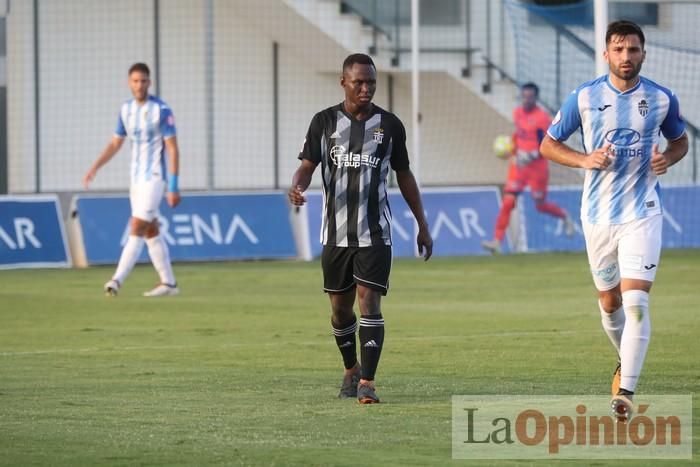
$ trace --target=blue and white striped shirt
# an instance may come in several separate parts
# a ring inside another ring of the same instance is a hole
[[[131,184],[166,178],[166,160],[164,140],[176,136],[176,131],[173,113],[166,103],[154,96],[149,96],[146,102],[140,105],[135,99],[131,99],[122,105],[115,133],[119,137],[123,138],[128,137],[131,141]]]
[[[583,191],[581,219],[590,223],[608,225],[619,224],[661,213],[660,191],[656,174],[651,169],[652,146],[659,143],[660,134],[670,141],[680,138],[685,133],[685,124],[680,114],[678,99],[671,91],[644,77],[632,88],[624,92],[616,90],[606,75],[583,84],[569,95],[548,130],[549,136],[558,141],[565,141],[575,131],[580,128],[585,152],[590,153],[609,144],[614,160],[606,170],[586,170]]]

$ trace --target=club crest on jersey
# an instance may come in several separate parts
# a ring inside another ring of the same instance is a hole
[[[649,106],[646,100],[642,99],[638,104],[638,110],[639,112],[642,117],[646,117],[648,114],[649,110]]]
[[[379,144],[381,144],[383,140],[384,133],[382,128],[378,128],[374,131],[373,136],[373,140]]]

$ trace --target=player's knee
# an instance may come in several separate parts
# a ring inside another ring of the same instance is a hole
[[[546,210],[546,202],[544,198],[540,198],[542,199],[535,199],[535,206],[537,211],[541,212],[545,212]]]
[[[335,306],[331,306],[332,317],[332,321],[336,323],[345,323],[350,321],[354,313],[352,306],[348,306],[340,305]]]
[[[606,312],[611,313],[619,309],[622,305],[622,297],[619,291],[615,290],[611,291],[605,291],[599,293],[599,297],[600,303],[602,307]]]
[[[355,291],[353,290],[349,292],[341,294],[329,294],[332,315],[335,322],[346,322],[351,318],[353,314]]]
[[[150,225],[148,222],[138,218],[132,217],[131,222],[131,227],[130,231],[131,235],[139,236],[144,237],[147,233]]]
[[[361,314],[363,315],[372,315],[380,313],[381,293],[372,289],[365,287],[358,287],[358,296]]]
[[[516,197],[513,195],[505,195],[503,201],[503,207],[506,209],[512,209],[515,207],[516,201]]]
[[[159,235],[159,224],[157,220],[155,220],[148,224],[146,232],[146,237],[151,238],[155,237]]]

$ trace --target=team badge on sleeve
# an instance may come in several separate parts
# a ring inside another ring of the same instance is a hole
[[[166,121],[167,125],[172,126],[174,126],[175,122],[174,120],[174,116],[171,114],[167,117]]]

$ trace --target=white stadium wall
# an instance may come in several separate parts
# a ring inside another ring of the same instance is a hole
[[[205,9],[199,3],[186,0],[169,0],[161,2],[160,15],[160,89],[156,90],[173,109],[175,113],[179,148],[181,152],[181,188],[186,189],[199,189],[206,187],[208,173],[206,161],[207,151],[207,126],[206,112],[207,106],[204,75],[206,67],[206,37],[205,33],[206,21]],[[123,96],[129,97],[128,90],[123,84],[120,90]],[[125,70],[119,70],[120,76],[125,76]],[[120,165],[129,165],[124,161],[120,161]]]
[[[40,121],[41,191],[75,190],[79,188],[83,173],[109,139],[115,128],[119,107],[126,97],[126,71],[131,63],[138,61],[153,62],[153,36],[148,33],[153,11],[145,2],[134,0],[119,2],[95,2],[88,0],[76,0],[69,2],[40,2],[39,29],[39,67]],[[13,2],[8,24],[8,127],[9,140],[8,155],[10,192],[33,192],[35,173],[32,166],[35,156],[33,22],[31,2]],[[99,188],[122,188],[128,177],[128,164],[114,164],[108,177],[100,177]]]
[[[227,189],[267,189],[287,185],[298,163],[296,157],[313,113],[343,100],[339,80],[341,61],[351,50],[342,45],[347,40],[327,34],[283,0],[261,0],[257,2],[235,2],[215,0],[212,18],[207,18],[206,1],[169,0],[160,2],[159,67],[155,69],[154,3],[141,1],[101,2],[81,0],[62,2],[39,0],[40,191],[82,191],[82,176],[112,136],[120,104],[130,97],[126,73],[132,62],[144,61],[153,67],[154,91],[174,108],[181,152],[181,187],[186,190]],[[488,106],[461,82],[444,72],[422,73],[422,136],[421,182],[430,185],[501,183],[506,167],[490,155],[490,143],[495,135],[510,132],[510,122]],[[8,18],[8,144],[9,190],[14,193],[35,192],[34,37],[32,2],[15,2]],[[393,109],[406,124],[411,153],[410,74],[400,70],[390,70],[381,58],[376,103],[389,108],[388,71],[394,75]],[[97,177],[92,188],[97,191],[124,191],[128,185],[129,154],[126,146]],[[279,175],[275,181],[274,142],[273,45],[279,43]],[[207,70],[212,69],[213,106],[210,114],[207,90]],[[208,45],[207,23],[213,21],[212,43]],[[213,130],[206,125],[213,120]]]

